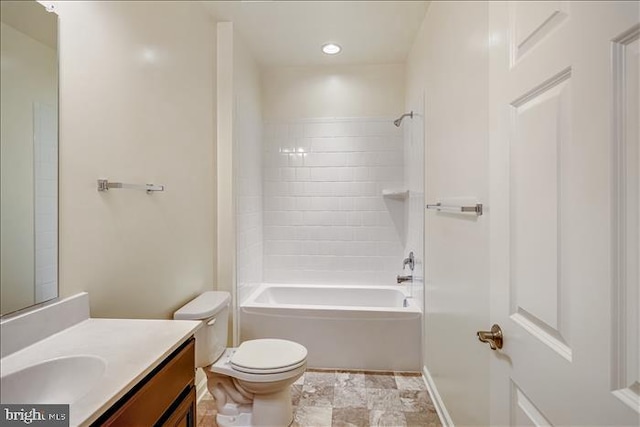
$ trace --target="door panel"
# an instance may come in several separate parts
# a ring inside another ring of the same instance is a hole
[[[510,424],[516,426],[534,426],[538,427],[545,426],[550,426],[551,424],[535,405],[513,381],[511,384],[511,391]]]
[[[567,343],[567,327],[561,333],[561,320],[566,321],[566,301],[562,301],[559,258],[561,249],[562,179],[563,169],[562,146],[568,142],[570,132],[568,118],[570,95],[570,73],[568,70],[528,92],[511,103],[511,113],[510,172],[510,207],[511,297],[510,308],[512,319],[520,323],[531,333],[558,350],[570,360],[571,355]]]
[[[513,65],[530,50],[540,43],[554,30],[561,25],[569,15],[568,1],[545,1],[543,2],[513,2],[509,4],[509,17],[511,32],[514,36],[513,38],[511,64]]]
[[[613,97],[614,173],[614,220],[613,224],[614,240],[613,272],[614,286],[613,304],[614,320],[613,332],[612,385],[616,396],[633,408],[640,406],[640,321],[638,314],[640,307],[640,276],[639,272],[640,258],[640,140],[639,133],[640,111],[638,103],[640,87],[639,59],[640,43],[640,25],[614,39],[612,61]]]
[[[640,425],[638,402],[638,276],[640,216],[638,134],[638,84],[637,25],[640,20],[639,2],[490,2],[490,51],[491,267],[492,323],[498,323],[504,331],[504,349],[491,355],[492,425]]]

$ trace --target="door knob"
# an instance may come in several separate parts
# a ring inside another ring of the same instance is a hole
[[[492,350],[501,349],[503,346],[503,336],[502,331],[499,325],[494,324],[490,331],[478,331],[477,333],[478,339],[482,342],[488,343]]]

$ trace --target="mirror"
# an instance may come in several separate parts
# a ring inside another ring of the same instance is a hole
[[[58,88],[57,15],[50,12],[52,6],[47,7],[33,0],[11,1],[2,0],[0,4],[0,42],[1,46],[0,65],[0,129],[0,315],[4,315],[57,297],[58,289],[58,112]]]

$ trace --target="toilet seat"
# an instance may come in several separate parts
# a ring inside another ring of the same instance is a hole
[[[257,339],[243,342],[236,350],[230,360],[231,366],[238,371],[251,374],[274,374],[286,372],[297,369],[306,363],[307,351],[305,347],[297,343],[291,341],[278,339]]]
[[[296,364],[280,368],[277,368],[268,370],[254,369],[242,367],[233,366],[233,369],[240,372],[251,374],[265,375],[268,374],[275,374],[287,372],[294,370],[306,364],[306,359]]]
[[[216,361],[204,369],[214,373],[228,376],[239,380],[253,382],[266,383],[277,382],[301,375],[306,369],[306,359],[297,367],[290,367],[278,373],[270,373],[262,371],[258,373],[243,372],[231,365],[231,359],[237,349],[233,348],[227,348],[221,357]]]

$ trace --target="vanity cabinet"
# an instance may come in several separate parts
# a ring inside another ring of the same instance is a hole
[[[195,341],[193,336],[171,354],[156,368],[98,419],[91,426],[142,426],[146,427],[155,426],[177,426],[192,427],[196,425],[195,359]]]

